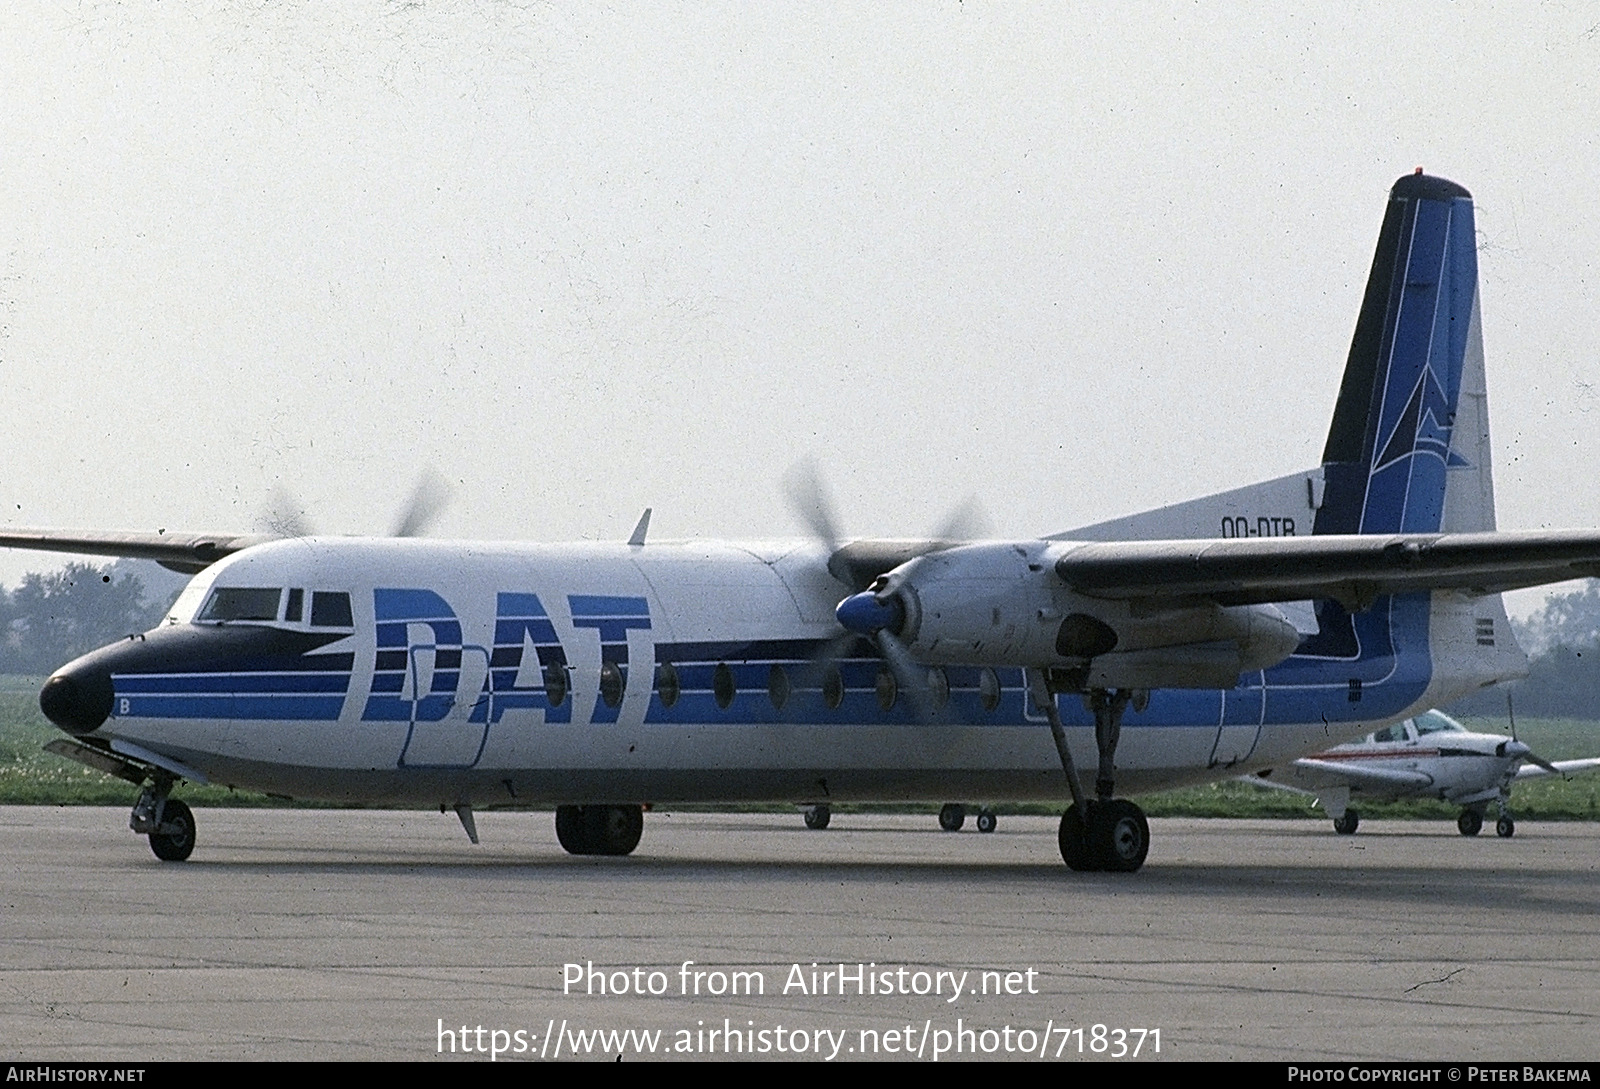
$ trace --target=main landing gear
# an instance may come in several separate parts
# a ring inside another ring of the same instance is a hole
[[[168,797],[175,780],[164,777],[143,790],[130,815],[130,827],[135,833],[147,835],[152,852],[162,861],[181,862],[190,857],[196,842],[196,824],[190,808],[184,802]]]
[[[1464,809],[1458,817],[1458,829],[1463,836],[1476,836],[1480,831],[1484,821],[1484,813],[1478,809]],[[1502,803],[1495,826],[1496,835],[1503,838],[1511,838],[1515,833],[1515,821]]]
[[[1059,823],[1058,842],[1063,859],[1073,871],[1135,872],[1143,865],[1149,849],[1149,826],[1142,809],[1130,801],[1114,798],[1114,760],[1122,715],[1134,696],[1129,690],[1092,689],[1088,694],[1089,707],[1094,712],[1098,758],[1095,800],[1085,798],[1056,705],[1048,674],[1042,670],[1028,671],[1035,703],[1045,711],[1073,801]]]
[[[959,803],[945,803],[940,810],[938,820],[941,829],[948,832],[957,832],[964,826],[967,813],[966,807]],[[976,825],[979,832],[985,834],[994,832],[997,826],[997,818],[995,813],[987,807],[980,807],[976,817]]]
[[[643,828],[643,808],[638,805],[599,805],[577,806],[557,806],[555,819],[557,838],[563,848],[573,855],[626,855],[632,852],[640,841]]]
[[[1340,817],[1333,819],[1333,827],[1338,834],[1345,835],[1351,835],[1358,829],[1360,820],[1358,811],[1353,808],[1346,808],[1345,812]]]

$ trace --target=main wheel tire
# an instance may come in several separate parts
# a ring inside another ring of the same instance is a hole
[[[635,849],[643,833],[643,807],[636,805],[606,805],[572,806],[557,806],[555,822],[558,841],[565,850],[574,855],[627,855]]]
[[[163,832],[153,832],[148,835],[149,844],[154,854],[163,861],[180,862],[190,857],[196,842],[196,825],[191,811],[185,803],[169,798],[165,803],[162,813],[162,826],[171,830]]]
[[[640,805],[605,805],[587,807],[585,817],[591,854],[622,856],[629,854],[636,848],[641,839],[643,827],[643,811]]]
[[[1333,825],[1336,832],[1342,835],[1352,835],[1359,826],[1359,813],[1354,808],[1347,808],[1344,814],[1334,820]]]
[[[957,832],[963,827],[966,815],[964,806],[957,803],[945,803],[939,811],[939,824],[942,830],[948,832]]]
[[[1149,845],[1149,830],[1146,818],[1139,806],[1126,800],[1114,799],[1099,804],[1092,810],[1088,838],[1090,851],[1097,858],[1101,869],[1112,872],[1135,872],[1145,861]]]
[[[976,822],[977,830],[981,833],[986,834],[993,833],[997,826],[997,817],[993,811],[985,808],[980,810]]]
[[[1058,846],[1064,861],[1072,871],[1089,872],[1101,869],[1089,848],[1087,832],[1077,806],[1073,805],[1068,808],[1061,818],[1058,833]]]
[[[1458,819],[1458,831],[1465,836],[1475,836],[1479,834],[1483,821],[1482,814],[1475,810],[1463,810]]]
[[[1509,816],[1501,816],[1496,823],[1496,834],[1502,838],[1509,838],[1513,836],[1515,832],[1515,821]]]
[[[558,842],[569,854],[580,855],[591,853],[588,843],[587,832],[586,807],[569,805],[556,807],[555,824]]]
[[[828,828],[831,818],[831,811],[829,806],[824,803],[807,807],[804,814],[805,827],[812,830],[822,830]]]

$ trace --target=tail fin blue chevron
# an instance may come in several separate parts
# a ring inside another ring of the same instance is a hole
[[[1482,340],[1478,314],[1474,212],[1469,192],[1453,182],[1418,174],[1402,177],[1392,188],[1320,468],[1056,534],[1058,538],[1093,540],[1163,539],[1328,534],[1494,530],[1495,522]]]
[[[1324,496],[1313,527],[1316,534],[1436,532],[1443,528],[1452,473],[1471,474],[1452,490],[1462,493],[1456,506],[1469,506],[1489,484],[1486,416],[1482,411],[1482,347],[1478,315],[1475,219],[1470,193],[1455,183],[1417,173],[1403,177],[1392,188],[1323,459]],[[1455,529],[1493,529],[1492,491],[1486,510],[1459,510],[1452,522],[1489,522],[1485,525],[1451,525]],[[1467,419],[1457,419],[1464,382],[1469,391]],[[1468,424],[1458,444],[1455,435],[1458,422]]]
[[[1312,533],[1337,534],[1493,530],[1494,513],[1478,291],[1474,211],[1470,194],[1458,184],[1418,173],[1400,178],[1392,188],[1323,457],[1323,495]],[[1334,601],[1317,603],[1318,632],[1301,643],[1299,655],[1349,660],[1389,653],[1397,618],[1389,603],[1357,619]]]

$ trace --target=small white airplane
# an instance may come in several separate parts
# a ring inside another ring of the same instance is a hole
[[[1446,714],[1432,710],[1328,750],[1279,767],[1262,769],[1245,779],[1253,783],[1313,796],[1333,819],[1333,828],[1340,834],[1354,834],[1359,824],[1359,812],[1348,803],[1355,796],[1390,801],[1407,798],[1436,798],[1462,807],[1457,826],[1462,835],[1475,836],[1480,832],[1488,803],[1497,803],[1496,833],[1503,838],[1513,836],[1516,824],[1509,811],[1510,788],[1515,781],[1551,775],[1568,775],[1600,768],[1600,757],[1550,762],[1534,754],[1527,744],[1500,734],[1470,732]]]
[[[171,792],[177,781],[214,782],[291,797],[453,809],[475,841],[474,808],[556,806],[556,838],[573,854],[628,854],[639,842],[646,803],[1071,800],[1058,829],[1060,853],[1073,870],[1137,871],[1149,851],[1149,826],[1139,806],[1119,796],[1221,779],[1287,763],[1525,671],[1499,592],[1600,573],[1600,531],[1495,533],[1472,200],[1465,188],[1418,172],[1393,185],[1321,466],[1251,486],[1064,534],[1012,540],[840,540],[817,488],[799,487],[815,541],[646,543],[647,514],[628,542],[560,545],[394,539],[10,531],[0,546],[147,558],[195,575],[163,625],[67,663],[42,686],[40,708],[65,734],[50,749],[144,786],[129,823],[163,860],[185,859],[195,846],[194,816]],[[1041,374],[1040,395],[1058,399],[1065,424],[1093,423],[1093,401]]]

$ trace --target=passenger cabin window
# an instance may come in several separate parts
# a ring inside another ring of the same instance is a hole
[[[279,603],[283,593],[281,588],[230,588],[216,588],[197,619],[203,622],[256,621],[276,621],[279,617]]]
[[[680,692],[679,678],[675,667],[669,662],[661,662],[657,669],[656,678],[657,693],[664,707],[669,708],[673,707],[679,698]]]
[[[344,592],[329,592],[317,591],[312,594],[311,626],[353,628],[353,620],[350,595]]]
[[[714,700],[719,709],[727,709],[732,703],[736,695],[736,685],[734,675],[726,663],[719,662],[713,673],[713,694]]]

